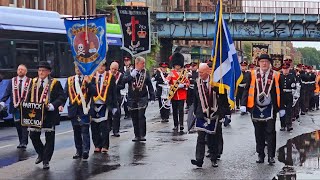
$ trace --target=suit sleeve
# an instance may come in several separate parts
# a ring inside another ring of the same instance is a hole
[[[8,100],[12,93],[12,81],[11,83],[12,79],[8,84],[6,88],[5,92],[2,98],[1,97],[1,102],[6,102]]]
[[[153,86],[149,75],[147,75],[146,78],[146,84],[148,88],[150,99],[150,100],[155,101],[155,95]]]
[[[126,71],[123,79],[123,83],[125,84],[130,82],[133,81],[133,77],[130,75],[130,71]]]
[[[194,92],[195,92],[194,101],[193,106],[194,104],[194,113],[195,115],[197,111],[197,107],[198,109],[199,105],[198,106],[199,98],[198,85],[195,81]]]
[[[52,94],[53,99],[50,100],[52,101],[50,101],[56,110],[59,106],[60,106],[64,104],[65,104],[66,100],[66,98],[62,87],[60,82],[58,81],[57,81],[53,88],[52,92],[55,94]]]
[[[124,78],[124,74],[121,74],[121,75],[118,82],[117,87],[118,90],[121,90],[125,88]]]
[[[248,79],[245,86],[241,100],[241,106],[247,106],[248,96],[250,86],[251,82],[251,73],[249,74],[248,72],[247,77],[248,75]]]
[[[230,106],[228,100],[227,91],[225,90],[224,94],[218,94],[218,100],[217,98],[218,106],[219,112],[218,110],[219,119],[221,119],[225,117],[225,115],[229,115],[231,114],[230,111]],[[219,92],[218,88],[215,89],[216,93],[218,93]]]
[[[115,78],[116,77],[112,76],[111,81],[109,87],[111,91],[111,99],[110,97],[111,103],[111,108],[117,108],[117,89],[115,81]]]

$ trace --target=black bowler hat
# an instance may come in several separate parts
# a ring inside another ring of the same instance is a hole
[[[37,67],[38,68],[45,68],[49,70],[51,70],[52,69],[50,65],[47,61],[40,61]]]
[[[266,59],[270,61],[271,63],[272,61],[272,60],[268,54],[261,54],[259,58],[258,59],[259,62],[261,59]]]

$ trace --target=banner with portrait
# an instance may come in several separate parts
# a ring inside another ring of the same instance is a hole
[[[268,49],[269,45],[263,44],[252,44],[252,63],[256,64],[257,66],[257,58],[262,54],[268,54]]]
[[[105,59],[108,48],[107,49],[106,32],[106,17],[96,17],[98,18],[84,19],[65,19],[64,23],[66,28],[68,41],[70,45],[72,54],[73,55],[75,64],[79,67],[80,70],[83,75],[89,75],[93,74],[99,65],[105,62]]]
[[[272,64],[273,70],[278,71],[280,71],[282,68],[282,66],[284,55],[278,54],[270,54],[270,56],[272,60]]]
[[[117,15],[120,25],[123,37],[122,48],[133,56],[137,56],[149,53],[151,49],[151,45],[150,24],[150,12],[148,7],[143,7],[123,6],[117,6]]]
[[[21,120],[21,125],[24,126],[32,127],[41,128],[43,124],[45,113],[44,115],[45,104],[43,103],[32,103],[24,102],[20,104]]]

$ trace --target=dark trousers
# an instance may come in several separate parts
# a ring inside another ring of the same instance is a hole
[[[141,108],[143,109],[136,110],[132,110],[130,111],[133,124],[135,137],[145,137],[146,135],[146,119],[145,114],[146,108]]]
[[[218,125],[216,134],[209,134],[205,132],[201,131],[198,131],[198,135],[196,149],[196,160],[199,161],[203,161],[205,154],[205,150],[206,140],[207,138],[207,145],[210,153],[210,157],[211,161],[216,161],[218,157],[222,154],[223,145],[222,134],[222,123],[219,122]]]
[[[174,126],[177,127],[180,123],[180,127],[181,127],[185,126],[183,125],[184,119],[184,105],[185,101],[183,100],[171,100],[173,113]]]
[[[110,132],[112,127],[113,134],[117,134],[119,133],[120,125],[121,109],[119,106],[117,109],[117,111],[113,116],[112,111],[113,110],[109,110],[108,115],[108,127],[110,127]]]
[[[125,116],[130,116],[130,111],[128,109],[128,103],[125,101],[124,100],[123,106],[125,114]],[[123,95],[121,99],[122,101],[120,102],[122,102],[124,97]]]
[[[85,124],[79,125],[79,124],[77,125],[71,125],[73,126],[74,136],[74,140],[76,149],[78,154],[80,155],[83,153],[89,153],[90,149],[90,141],[89,124]]]
[[[267,142],[268,157],[275,157],[276,143],[276,139],[275,122],[275,118],[267,121],[253,121],[254,128],[255,128],[256,148],[256,152],[257,152],[259,157],[264,158],[265,156],[265,151],[264,153],[265,146],[265,142]]]
[[[236,107],[239,108],[240,106],[241,101],[244,90],[244,88],[242,87],[238,87],[238,91],[236,97]]]
[[[54,151],[55,137],[55,131],[49,132],[45,132],[45,140],[46,140],[45,144],[43,144],[40,138],[41,134],[41,132],[31,131],[30,134],[30,138],[37,154],[42,158],[44,164],[49,163],[49,162],[51,159]]]
[[[170,108],[168,109],[166,109],[166,106],[162,107],[163,105],[162,106],[162,101],[161,97],[158,97],[159,107],[160,109],[161,107],[160,111],[161,119],[169,119],[170,112]]]
[[[187,100],[186,101],[187,107],[190,107],[193,103],[195,94],[194,93],[194,89],[190,89],[190,87],[187,92]]]
[[[310,92],[309,92],[307,87],[302,87],[301,92],[301,111],[305,113],[306,112],[308,111],[309,107],[310,96]]]
[[[292,127],[292,123],[293,111],[292,113],[293,106],[292,108],[293,102],[293,96],[291,92],[289,92],[281,94],[282,99],[283,97],[283,101],[285,108],[285,115],[282,117],[280,117],[281,127],[285,127],[289,128]]]
[[[302,98],[299,98],[295,105],[293,109],[293,117],[297,117],[300,113],[300,106],[301,108],[300,103],[300,99]]]
[[[92,121],[91,124],[91,128],[93,144],[94,144],[95,148],[104,148],[109,149],[109,129],[107,120],[103,120],[105,121],[97,122],[99,123]]]
[[[22,126],[21,125],[21,121],[15,121],[15,125],[18,135],[19,141],[19,145],[27,145],[28,143],[28,137],[29,133],[27,129],[28,129],[28,127]]]

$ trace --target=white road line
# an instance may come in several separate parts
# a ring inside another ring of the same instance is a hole
[[[8,144],[10,145],[1,146],[0,149],[8,147],[15,146],[12,144]]]

